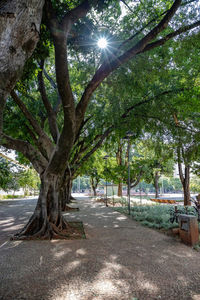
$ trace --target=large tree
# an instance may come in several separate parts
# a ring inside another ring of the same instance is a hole
[[[101,63],[89,80],[88,83],[84,82],[79,93],[73,92],[71,84],[69,70],[73,67],[71,61],[74,51],[78,52],[83,41],[83,32],[82,28],[86,29],[93,26],[97,17],[100,26],[105,26],[106,20],[113,20],[118,30],[119,26],[109,13],[115,13],[115,17],[120,18],[119,1],[104,2],[104,1],[87,0],[79,2],[75,1],[55,1],[46,0],[44,12],[44,27],[51,40],[55,51],[55,64],[56,80],[63,117],[62,121],[58,125],[57,118],[58,109],[52,106],[47,96],[43,79],[44,63],[42,59],[40,63],[39,87],[49,126],[49,131],[45,131],[45,129],[37,119],[27,108],[25,102],[19,97],[19,93],[12,91],[11,95],[14,101],[23,113],[29,124],[27,129],[31,138],[31,142],[10,136],[1,130],[1,144],[5,147],[19,151],[30,160],[33,166],[40,175],[41,183],[40,193],[35,211],[25,228],[18,234],[18,238],[36,238],[40,237],[47,238],[63,236],[63,230],[68,228],[68,224],[64,220],[61,213],[61,200],[66,184],[66,180],[70,175],[70,162],[73,148],[86,122],[85,115],[91,98],[101,83],[117,68],[140,55],[163,45],[169,40],[174,38],[199,26],[200,21],[188,19],[187,9],[191,2],[184,3],[180,0],[160,2],[156,4],[146,2],[130,4],[127,16],[121,19],[123,34],[117,36],[116,28],[110,35],[112,43],[111,53],[108,52],[99,59]],[[112,126],[100,137],[99,142],[112,131]],[[109,18],[100,17],[102,10]],[[81,59],[84,54],[81,48]],[[198,1],[192,1],[193,6]],[[85,19],[87,14],[90,19]],[[128,37],[127,32],[132,32]],[[84,39],[90,38],[84,35]],[[86,41],[82,48],[86,47]],[[196,11],[194,6],[194,16]],[[169,24],[173,18],[173,23]],[[92,30],[88,30],[90,35]],[[185,24],[182,24],[184,18]],[[123,37],[124,41],[120,42]]]
[[[39,38],[40,26],[44,1],[38,0],[6,0],[0,2],[0,132],[2,131],[3,121],[3,111],[6,99],[21,76],[25,63],[32,53],[35,48]]]

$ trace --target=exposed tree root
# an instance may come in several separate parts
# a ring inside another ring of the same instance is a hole
[[[75,239],[82,238],[83,236],[83,230],[81,230],[80,226],[73,226],[73,222],[66,222],[62,216],[60,220],[59,224],[52,224],[54,223],[48,221],[46,219],[40,227],[36,218],[31,218],[27,225],[23,228],[23,230],[12,237],[11,240],[35,240],[39,239],[41,240],[62,239]]]
[[[78,206],[77,208],[71,207],[67,205],[66,205],[64,209],[65,210],[61,210],[64,212],[69,211],[79,211],[79,210]]]

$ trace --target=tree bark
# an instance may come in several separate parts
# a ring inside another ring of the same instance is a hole
[[[97,196],[97,192],[96,191],[99,181],[99,179],[98,178],[90,177],[90,181],[93,192],[93,195],[96,196]]]
[[[64,174],[62,178],[62,181],[59,192],[59,199],[60,197],[62,211],[65,211],[67,209],[67,205],[71,202],[72,195],[71,197],[72,185],[72,175],[69,166],[66,169]]]
[[[0,4],[0,104],[0,133],[2,130],[2,114],[6,99],[20,77],[26,60],[30,57],[39,39],[39,34],[44,0],[7,0]]]
[[[97,187],[93,185],[92,187],[93,191],[93,195],[96,196],[97,196],[96,188]]]
[[[160,172],[156,171],[154,179],[155,194],[155,198],[158,198],[159,196],[159,187],[158,182],[160,175],[159,177],[159,173]]]
[[[69,226],[62,216],[61,209],[61,202],[59,197],[60,177],[52,174],[48,174],[44,173],[41,177],[41,185],[40,192],[37,204],[34,212],[32,216],[27,224],[22,231],[15,235],[13,239],[35,239],[39,238],[43,239],[60,238],[66,238],[65,232]]]
[[[189,206],[191,205],[190,196],[190,166],[185,166],[185,176],[184,180],[182,184],[183,185],[184,199],[184,204],[185,206]]]
[[[71,192],[72,190],[72,180],[69,176],[67,183],[66,184],[66,189],[65,187],[66,194],[65,205],[70,203],[72,198]]]
[[[184,199],[184,205],[186,206],[191,205],[190,196],[190,166],[186,164],[185,165],[185,174],[183,174],[182,164],[181,159],[181,148],[179,147],[178,146],[177,151],[178,162],[179,176],[183,187]],[[184,156],[183,149],[182,150],[182,156]]]
[[[122,197],[122,182],[119,182],[118,185],[118,197]]]

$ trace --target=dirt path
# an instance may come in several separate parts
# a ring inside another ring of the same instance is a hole
[[[80,198],[77,203],[81,211],[65,213],[69,220],[83,220],[87,237],[85,240],[62,241],[6,241],[6,234],[10,234],[16,230],[15,223],[18,228],[24,223],[34,207],[33,201],[23,203],[19,201],[11,204],[16,206],[11,208],[10,205],[0,204],[0,220],[1,224],[0,235],[0,299],[7,300],[24,299],[47,300],[101,300],[105,299],[112,300],[150,300],[154,299],[173,300],[200,300],[200,254],[188,247],[177,242],[172,238],[147,228],[141,226],[137,223],[101,204],[92,202],[89,198]]]

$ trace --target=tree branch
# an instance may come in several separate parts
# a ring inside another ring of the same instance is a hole
[[[130,188],[132,188],[138,185],[140,181],[142,175],[142,171],[140,171],[140,173],[134,183],[132,183],[133,180],[131,180],[131,185]]]
[[[38,140],[34,133],[29,127],[28,125],[24,124],[24,125],[27,130],[33,141],[33,142],[43,156],[44,158],[48,160],[48,156],[46,151],[43,148],[40,142],[39,140],[38,142]]]
[[[56,115],[48,99],[46,92],[43,76],[44,61],[43,59],[40,63],[40,66],[41,70],[38,74],[38,86],[41,97],[47,113],[48,121],[50,132],[52,136],[55,143],[56,143],[59,136],[59,132],[56,120]]]
[[[56,114],[58,113],[61,102],[61,100],[60,96],[58,92],[57,86],[53,79],[52,79],[46,71],[44,67],[43,72],[44,74],[47,79],[50,83],[53,89],[55,89],[56,92],[58,97],[56,105],[53,107],[53,109]]]
[[[184,90],[182,87],[181,89],[175,90],[171,90],[165,91],[159,94],[142,101],[139,102],[128,108],[125,113],[122,114],[120,118],[124,118],[128,117],[128,114],[134,109],[140,106],[150,102],[162,96],[167,95],[171,93],[183,91]],[[114,128],[114,126],[113,125],[106,129],[110,131],[109,132],[104,138],[105,133],[103,134],[98,134],[93,140],[93,142],[98,139],[99,139],[99,142],[95,144],[95,148],[94,152],[92,149],[91,155],[99,148],[107,136],[111,133]],[[92,144],[88,144],[88,146],[83,147],[83,143],[80,150],[76,152],[76,153],[71,163],[74,165],[76,165],[77,164],[78,166],[82,164],[82,161],[77,163],[77,162],[80,158],[83,153],[86,152],[91,145]],[[89,157],[86,157],[87,160],[90,156],[90,154]],[[152,116],[149,118],[153,118]],[[158,120],[162,121],[161,119]],[[158,119],[157,116],[156,119]]]
[[[66,42],[67,44],[66,36],[60,34],[57,36],[53,35],[55,50],[55,55],[56,75],[58,90],[61,98],[63,111],[64,115],[64,122],[62,130],[57,144],[57,148],[52,158],[51,163],[49,167],[50,172],[58,174],[57,173],[61,172],[61,169],[65,167],[66,160],[67,160],[75,139],[75,112],[74,99],[71,88],[70,84],[68,68],[67,55],[67,51]]]
[[[182,165],[181,160],[181,151],[179,146],[177,149],[178,166],[178,167],[180,179],[182,183],[183,185],[185,180],[185,179],[183,175]]]
[[[139,102],[128,108],[125,113],[120,117],[122,118],[126,118],[128,116],[129,112],[136,108],[137,107],[147,103],[151,102],[151,101],[161,97],[162,96],[167,95],[171,93],[180,92],[186,90],[183,88],[175,90],[168,90],[156,95],[149,98],[145,100]]]
[[[197,27],[200,26],[200,21],[198,21],[189,25],[184,26],[173,32],[167,35],[163,38],[147,45],[142,51],[138,53],[138,54],[146,52],[151,50],[166,43],[169,40],[179,35]]]
[[[164,11],[163,13],[156,17],[152,19],[143,26],[143,27],[130,37],[119,45],[118,49],[122,48],[122,46],[123,46],[132,40],[138,35],[143,32],[144,28],[145,29],[154,22],[158,20],[161,17],[166,14],[169,10]],[[180,6],[184,6],[193,2],[197,0],[192,0],[181,4]]]
[[[14,101],[19,107],[22,112],[33,128],[38,135],[39,136],[39,140],[43,148],[47,153],[49,156],[53,148],[53,146],[51,141],[44,131],[42,129],[38,124],[38,122],[34,119],[32,115],[28,110],[25,105],[18,96],[13,89],[11,92],[11,95]]]
[[[89,116],[88,118],[83,121],[80,127],[78,133],[77,131],[76,137],[74,143],[77,141],[81,133],[81,131],[83,128],[88,122],[92,117],[93,116]]]
[[[123,3],[133,14],[134,12],[126,2],[125,0],[121,0],[122,4]]]
[[[93,148],[93,149],[90,150],[77,164],[73,166],[75,172],[78,168],[78,167],[82,165],[83,163],[84,162],[89,159],[90,156],[101,146],[103,142],[106,138],[112,131],[114,127],[115,126],[110,126],[102,135],[100,139]]]
[[[78,6],[66,13],[62,20],[62,24],[64,27],[65,31],[69,31],[71,29],[71,25],[73,24],[79,19],[85,16],[89,10],[90,8],[89,1],[87,0],[85,0]],[[92,1],[95,2],[97,1]]]
[[[1,145],[9,149],[12,149],[20,152],[29,160],[30,160],[34,167],[36,171],[40,174],[43,172],[46,167],[48,162],[40,153],[40,152],[35,149],[32,145],[27,142],[21,140],[15,139],[6,135],[2,133],[0,136],[0,141]]]
[[[112,71],[116,69],[121,65],[126,62],[131,58],[142,52],[149,42],[153,40],[158,34],[166,28],[169,22],[174,15],[181,3],[181,0],[175,0],[172,6],[161,21],[160,21],[158,25],[156,26],[144,37],[133,47],[120,56],[109,63],[104,62],[101,66],[96,72],[92,79],[87,86],[83,94],[81,99],[76,108],[76,123],[77,131],[80,126],[84,117],[85,112],[91,96],[92,94],[100,84]]]
[[[164,15],[169,11],[167,10],[165,11],[160,15],[152,19],[148,22],[139,30],[134,34],[124,41],[119,45],[118,49],[120,49],[126,44],[132,40],[141,33],[142,33],[144,29],[145,29],[154,22]]]
[[[75,165],[76,165],[76,163],[80,160],[81,156],[88,148],[86,145],[84,148],[84,140],[83,140],[76,146],[77,150],[74,155],[74,156],[71,161],[70,164]]]
[[[75,139],[75,110],[74,99],[71,88],[70,83],[68,67],[67,54],[67,36],[71,26],[69,23],[69,28],[66,28],[68,20],[67,21],[68,12],[61,23],[59,23],[55,14],[52,6],[51,1],[47,0],[46,3],[45,8],[47,23],[53,39],[55,51],[55,56],[56,78],[58,90],[59,94],[61,98],[63,111],[64,115],[64,122],[62,130],[54,154],[48,167],[48,171],[57,174],[61,172],[64,168]],[[66,144],[66,140],[69,142]]]
[[[40,125],[43,130],[44,127],[44,123],[46,119],[46,117],[42,111],[41,109],[38,114],[38,118],[39,116],[41,121]],[[31,95],[26,92],[22,91],[21,94],[26,98],[31,100],[34,105],[35,102],[35,98],[31,96]]]

